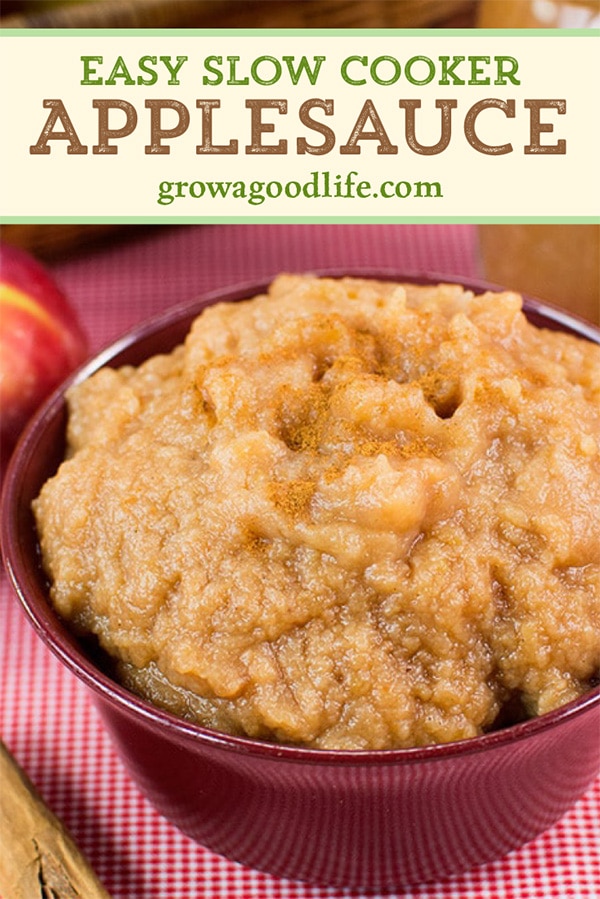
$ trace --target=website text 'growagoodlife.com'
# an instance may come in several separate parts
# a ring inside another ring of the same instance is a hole
[[[218,201],[231,199],[255,206],[282,198],[289,200],[298,199],[321,199],[360,200],[380,198],[399,201],[410,198],[427,199],[443,197],[442,184],[436,181],[385,180],[375,184],[355,171],[342,174],[325,171],[312,171],[307,180],[210,180],[206,181],[164,180],[159,183],[156,202],[164,207],[180,200]]]

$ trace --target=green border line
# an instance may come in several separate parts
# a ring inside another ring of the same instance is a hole
[[[6,28],[0,30],[0,37],[30,37],[37,38],[60,37],[159,37],[163,38],[178,37],[207,37],[255,37],[325,37],[329,39],[336,37],[384,37],[389,39],[405,37],[423,37],[434,38],[457,37],[524,37],[600,37],[600,28],[578,29],[434,29],[429,28],[407,29],[381,29],[377,28],[351,29],[229,29],[225,28],[211,29],[166,29],[70,28]]]
[[[519,216],[515,217],[509,216],[368,216],[265,216],[259,218],[262,224],[429,224],[600,224],[600,216]],[[39,224],[139,224],[162,225],[185,224],[236,224],[257,223],[258,216],[175,216],[167,217],[145,216],[70,216],[9,216],[0,218],[0,225]]]

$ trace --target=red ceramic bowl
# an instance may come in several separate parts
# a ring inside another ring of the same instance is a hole
[[[393,890],[454,874],[497,858],[535,837],[557,821],[594,780],[600,767],[600,691],[596,689],[560,709],[539,718],[467,741],[415,749],[383,751],[326,751],[274,745],[213,732],[174,717],[123,689],[101,670],[50,608],[30,506],[44,481],[54,472],[63,455],[66,412],[61,388],[34,418],[19,444],[6,476],[2,535],[6,566],[24,609],[36,630],[64,664],[89,687],[105,724],[130,771],[157,809],[188,835],[217,853],[276,875],[356,889]],[[190,306],[175,308],[131,332],[80,370],[70,381],[83,379],[104,364],[137,364],[153,353],[169,350],[183,338],[194,316],[209,303],[252,296],[264,288],[256,285],[204,298]],[[526,303],[527,316],[537,325],[567,331],[600,344],[600,329],[532,300]],[[422,283],[456,278],[401,276]],[[467,284],[479,293],[490,285]],[[377,271],[374,277],[394,277]]]

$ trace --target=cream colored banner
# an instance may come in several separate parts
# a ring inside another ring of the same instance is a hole
[[[182,219],[369,217],[588,217],[600,214],[598,167],[600,142],[598,33],[497,33],[469,32],[311,33],[233,32],[144,33],[6,33],[2,37],[0,102],[4,137],[0,149],[2,218],[35,217]]]

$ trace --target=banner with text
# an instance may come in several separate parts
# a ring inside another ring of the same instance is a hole
[[[597,175],[600,141],[598,32],[409,31],[369,32],[232,31],[141,32],[137,31],[3,32],[0,65],[3,138],[0,151],[3,180],[0,211],[3,221],[61,216],[82,220],[143,217],[148,221],[275,219],[413,219],[537,217],[595,217],[600,209],[600,189]]]

